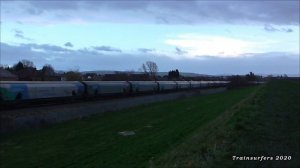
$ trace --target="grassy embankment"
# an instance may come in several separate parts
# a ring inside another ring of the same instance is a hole
[[[292,166],[296,164],[295,159],[297,148],[299,137],[299,126],[295,125],[299,120],[299,105],[294,102],[300,98],[295,92],[299,88],[299,84],[289,83],[274,83],[265,88],[255,87],[233,90],[224,93],[200,97],[196,97],[132,108],[112,113],[103,114],[89,118],[60,124],[47,128],[2,136],[0,142],[0,167],[134,167],[190,167],[209,166],[216,167],[220,164],[228,167],[244,163],[230,161],[232,155],[253,155],[264,154],[293,155],[292,161],[285,161]],[[136,132],[131,136],[122,136],[117,133],[125,130]],[[278,121],[282,124],[279,129]],[[268,164],[272,162],[263,162]]]
[[[178,147],[167,153],[158,159],[157,164],[160,167],[226,167],[230,168],[235,167],[249,167],[253,168],[260,167],[293,168],[300,167],[300,83],[288,81],[272,81],[262,88],[253,96],[242,102],[224,113],[218,118],[213,121],[199,130]],[[233,156],[258,156],[272,157],[273,161],[233,161]],[[288,160],[280,160],[283,156],[291,156],[291,161],[285,157],[283,158]],[[276,156],[279,156],[279,160],[276,160]]]

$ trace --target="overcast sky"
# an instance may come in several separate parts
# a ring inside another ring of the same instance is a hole
[[[27,59],[33,61],[37,68],[41,68],[44,64],[50,64],[57,70],[72,70],[77,69],[81,71],[94,70],[133,70],[138,71],[143,63],[147,61],[153,61],[157,63],[160,71],[168,71],[174,69],[184,72],[192,72],[204,74],[244,74],[251,71],[258,74],[299,74],[299,0],[293,1],[274,1],[269,0],[261,1],[195,1],[165,0],[145,1],[141,0],[91,1],[6,1],[1,1],[1,64],[10,66],[23,59]]]

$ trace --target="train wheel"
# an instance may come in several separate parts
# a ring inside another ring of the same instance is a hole
[[[22,98],[22,93],[19,92],[16,96],[16,100],[21,100]]]
[[[127,92],[125,88],[123,88],[123,91],[122,96],[126,96],[127,94]]]

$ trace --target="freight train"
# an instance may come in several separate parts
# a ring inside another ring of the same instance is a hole
[[[91,98],[96,97],[115,96],[138,95],[136,94],[155,93],[170,92],[184,90],[196,89],[212,87],[225,87],[229,85],[229,81],[0,81],[0,102],[19,102],[26,101],[43,100],[47,100],[51,99],[53,100],[75,98]]]

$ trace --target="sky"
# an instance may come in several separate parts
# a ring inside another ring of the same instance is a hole
[[[83,1],[66,0],[62,1],[48,0],[22,1],[1,1],[1,56],[0,61],[1,65],[11,66],[21,60],[25,59],[33,61],[38,69],[46,64],[50,64],[57,70],[77,70],[82,71],[103,70],[140,71],[142,64],[148,61],[156,62],[160,71],[168,71],[176,69],[182,72],[189,72],[214,75],[225,74],[245,74],[251,72],[258,74],[286,74],[299,75],[299,0],[232,1],[224,0],[220,1],[168,0],[157,0],[147,1],[141,0]]]

